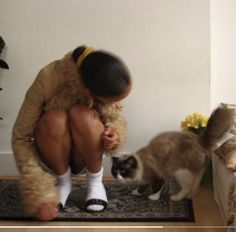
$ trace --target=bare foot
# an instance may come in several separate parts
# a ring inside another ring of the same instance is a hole
[[[35,215],[35,216],[38,220],[45,221],[49,221],[53,219],[58,215],[59,211],[58,207],[53,203],[44,203],[46,204],[41,204],[38,209]]]

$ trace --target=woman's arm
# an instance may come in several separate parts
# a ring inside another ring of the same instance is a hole
[[[16,162],[16,164],[21,175],[21,190],[25,207],[29,214],[34,214],[37,210],[38,206],[43,203],[47,203],[49,202],[58,204],[59,200],[57,190],[55,187],[55,178],[50,174],[44,171],[41,167],[38,162],[38,155],[35,147],[33,139],[32,141],[35,125],[36,127],[37,122],[42,114],[45,101],[44,85],[43,84],[42,77],[44,77],[44,73],[42,70],[38,75],[34,82],[27,92],[23,103],[16,120],[15,124],[13,128],[12,141],[12,146]]]

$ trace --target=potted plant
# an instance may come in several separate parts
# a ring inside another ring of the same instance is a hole
[[[9,66],[8,65],[4,60],[0,59],[0,68],[5,69],[9,69]],[[5,42],[1,36],[0,37],[0,57],[1,55],[3,50],[5,46]],[[0,117],[0,121],[1,120],[4,118]],[[3,88],[0,88],[0,92],[2,89]]]
[[[0,37],[0,57],[1,55],[3,50],[5,46],[5,42],[1,36]],[[1,59],[0,60],[0,68],[7,69],[9,69],[9,67],[7,63]]]
[[[185,120],[181,122],[181,127],[183,131],[190,131],[199,135],[203,132],[207,124],[209,117],[205,115],[201,114],[200,114],[196,112],[191,115],[188,115],[185,119]],[[201,181],[201,185],[207,186],[212,184],[212,162],[210,161],[205,171]]]

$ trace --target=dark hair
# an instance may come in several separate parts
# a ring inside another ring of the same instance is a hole
[[[107,97],[118,96],[122,94],[127,88],[130,85],[131,81],[129,73],[127,69],[121,60],[117,57],[106,52],[100,51],[95,51],[87,56],[82,63],[78,71],[79,71],[82,80],[86,87],[95,95],[102,97]],[[72,54],[72,58],[76,61],[86,48],[83,46],[76,49]]]

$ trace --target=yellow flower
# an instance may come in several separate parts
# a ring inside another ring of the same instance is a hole
[[[196,112],[191,115],[188,115],[185,119],[185,120],[181,122],[181,127],[184,131],[188,130],[193,131],[197,131],[195,130],[201,129],[205,127],[206,127],[208,120],[208,116],[207,116]]]

